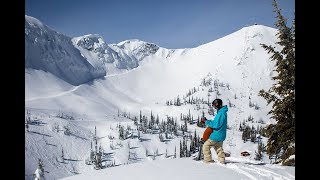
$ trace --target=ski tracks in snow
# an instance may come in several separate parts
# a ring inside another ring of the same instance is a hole
[[[276,171],[269,170],[268,166],[262,165],[258,165],[242,163],[243,162],[236,163],[230,162],[224,165],[219,163],[214,163],[214,164],[222,166],[226,168],[228,168],[241,174],[242,174],[249,178],[247,179],[254,180],[268,179],[277,180],[294,180],[295,178],[295,176],[291,174],[288,173],[285,175],[274,172]]]
[[[235,171],[248,177],[249,179],[254,180],[259,180],[252,175],[246,171],[241,169],[240,167],[235,164],[230,163],[232,164],[221,165],[224,166],[227,168],[229,168]]]
[[[264,166],[263,167],[265,168],[261,168],[251,165],[247,166],[249,167],[243,167],[243,168],[256,173],[262,176],[269,177],[273,177],[273,179],[286,180],[291,180],[292,178],[285,177],[285,176],[271,171],[266,169],[268,168]]]
[[[37,97],[24,100],[26,101],[31,101],[35,100],[44,99],[52,98],[62,96],[69,93],[76,91],[80,86],[77,86],[70,89],[71,90],[65,91],[57,94],[41,97]]]

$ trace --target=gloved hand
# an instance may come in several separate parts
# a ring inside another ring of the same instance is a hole
[[[204,122],[208,119],[205,117],[204,117],[202,119],[201,117],[201,122],[206,123]]]

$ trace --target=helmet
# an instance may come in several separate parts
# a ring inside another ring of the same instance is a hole
[[[220,109],[222,106],[222,100],[220,99],[216,99],[212,102],[212,106],[216,109]]]

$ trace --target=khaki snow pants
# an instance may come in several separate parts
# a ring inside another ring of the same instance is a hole
[[[219,162],[224,164],[225,162],[225,156],[223,148],[223,142],[219,142],[208,139],[203,145],[204,162],[208,163],[211,162],[215,162],[212,160],[211,147],[213,147],[217,154]]]

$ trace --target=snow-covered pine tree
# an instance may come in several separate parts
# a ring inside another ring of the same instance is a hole
[[[151,129],[154,125],[155,123],[155,118],[153,114],[152,115],[152,110],[151,112],[150,119],[150,123],[151,127],[150,127]]]
[[[278,73],[273,78],[276,82],[268,91],[260,90],[259,95],[266,99],[268,104],[272,103],[272,109],[269,113],[272,118],[276,120],[276,124],[271,124],[266,127],[268,140],[267,147],[267,152],[269,156],[281,157],[279,159],[275,159],[275,163],[281,163],[284,165],[288,165],[295,166],[295,159],[290,157],[295,156],[295,21],[294,19],[291,27],[287,26],[285,17],[281,14],[281,10],[278,6],[276,1],[274,0],[273,5],[277,20],[275,24],[278,29],[278,33],[277,34],[279,41],[277,42],[282,48],[280,52],[270,45],[262,44],[262,46],[267,52],[272,54],[271,60],[276,61],[275,71]]]
[[[102,168],[102,157],[101,159],[102,154],[99,152],[97,153],[96,153],[94,165],[94,169],[98,170]]]
[[[183,148],[181,140],[180,141],[180,147],[179,145],[180,149],[180,158],[184,157],[183,150]]]
[[[89,159],[90,157],[89,161],[89,165],[90,164],[94,163],[95,159],[95,152],[93,151],[92,144],[92,140],[91,142],[90,155]]]
[[[164,140],[162,133],[159,133],[159,139],[162,143]]]
[[[35,176],[35,180],[43,180],[45,179],[44,174],[45,170],[44,169],[43,163],[40,158],[39,160],[38,158],[38,168],[36,170],[34,174]]]
[[[136,125],[137,127],[138,123],[138,119],[135,115],[134,117],[134,121],[133,119],[134,123],[134,125]]]
[[[65,160],[63,148],[62,147],[61,158],[61,162],[64,163],[64,159]]]
[[[138,133],[138,140],[141,140],[140,132],[139,127],[137,131]]]
[[[156,152],[154,152],[152,158],[154,161],[156,157]]]
[[[157,115],[155,123],[158,125],[159,125],[159,116]]]
[[[70,135],[71,133],[70,128],[68,126],[64,126],[64,134],[66,135]]]
[[[119,129],[119,138],[120,140],[124,140],[125,138],[125,136],[124,138],[125,134],[123,126],[120,126]]]
[[[28,121],[25,121],[25,127],[27,132],[29,132],[29,128]]]
[[[256,153],[255,151],[255,158],[253,159],[260,161],[262,158],[263,145],[260,141],[258,144],[258,149]]]

